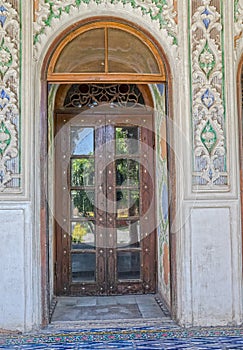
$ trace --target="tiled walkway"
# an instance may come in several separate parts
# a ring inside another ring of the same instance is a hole
[[[172,331],[153,327],[143,327],[131,329],[122,328],[108,329],[110,330],[95,329],[87,331],[62,331],[54,333],[43,332],[38,334],[14,335],[0,338],[0,349],[23,349],[27,350],[36,349],[67,349],[71,350],[84,349],[101,349],[105,350],[112,349],[123,349],[128,350],[137,349],[141,350],[150,349],[172,349],[176,350],[183,349],[192,350],[197,349],[201,350],[212,349],[226,349],[230,350],[237,349],[243,349],[243,329],[196,329],[185,331],[182,329]]]

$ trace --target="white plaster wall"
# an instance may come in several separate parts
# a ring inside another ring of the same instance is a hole
[[[198,202],[185,203],[185,209],[184,213],[185,223],[181,244],[185,252],[180,269],[182,281],[181,300],[180,323],[186,326],[199,326],[236,325],[242,323],[242,305],[241,296],[242,292],[241,281],[241,239],[240,228],[238,224],[239,210],[239,201],[213,202],[202,203]]]
[[[21,328],[25,321],[24,318],[25,310],[24,263],[24,215],[23,210],[1,210],[0,213],[1,240],[0,251],[1,260],[0,271],[1,280],[0,291],[0,299],[3,301],[0,306],[0,322],[1,328]]]
[[[227,323],[232,314],[232,269],[231,264],[230,215],[229,208],[198,208],[192,210],[191,215],[192,245],[192,297],[193,319],[193,324],[201,322],[205,324],[212,325],[219,322],[219,320],[223,323]]]
[[[0,206],[0,238],[1,236],[0,253],[1,260],[0,269],[0,329],[15,330],[26,331],[32,329],[36,322],[33,318],[32,275],[32,266],[33,262],[32,255],[32,240],[30,208],[29,204],[17,205],[5,204]]]

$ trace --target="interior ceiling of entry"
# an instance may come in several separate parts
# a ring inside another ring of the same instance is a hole
[[[113,81],[120,82],[140,82],[148,83],[165,81],[165,70],[164,65],[158,50],[151,41],[145,34],[130,26],[115,22],[95,22],[81,27],[67,35],[58,46],[51,59],[48,71],[48,81],[55,83],[89,82],[93,81],[102,82],[109,82]]]

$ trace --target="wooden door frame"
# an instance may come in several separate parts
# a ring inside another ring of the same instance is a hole
[[[40,132],[40,219],[40,248],[41,264],[40,268],[41,276],[41,295],[42,317],[42,326],[49,324],[50,310],[51,308],[50,301],[49,244],[49,208],[46,196],[48,192],[48,171],[46,167],[48,160],[48,84],[47,75],[50,59],[58,44],[72,29],[73,26],[69,26],[60,34],[55,39],[48,50],[44,58],[42,66],[40,85],[41,89],[40,102],[40,120],[39,124]],[[170,242],[170,268],[171,304],[170,306],[172,318],[176,319],[177,311],[177,263],[176,256],[177,250],[176,246],[177,242],[175,233],[170,232],[169,236]],[[167,99],[167,117],[172,120],[173,112],[173,103],[172,76],[169,62],[165,53],[158,41],[142,28],[137,26],[138,29],[145,33],[151,38],[151,42],[157,47],[164,63],[166,73]],[[176,213],[176,187],[175,156],[172,148],[168,147],[167,155],[168,167],[170,171],[170,178],[169,197],[171,201],[169,208],[169,222],[172,223],[174,221]],[[75,27],[80,26],[92,21],[104,20],[104,17],[92,17],[75,23]],[[173,130],[167,126],[167,138],[170,145],[174,145],[173,134]],[[135,26],[134,23],[115,17],[109,17],[109,20],[112,20]],[[137,82],[146,85],[151,82],[139,81]],[[114,83],[118,82],[114,79]],[[130,83],[129,78],[127,83]],[[156,83],[161,83],[161,80]]]
[[[141,132],[141,137],[142,143],[139,155],[141,172],[140,175],[141,182],[139,191],[141,196],[139,220],[141,229],[144,234],[139,247],[141,249],[142,261],[146,261],[141,267],[141,278],[132,281],[115,279],[116,274],[112,275],[113,285],[112,290],[106,288],[107,281],[103,284],[99,286],[99,279],[90,283],[88,282],[72,283],[70,280],[70,275],[71,268],[68,232],[68,227],[64,228],[65,223],[61,223],[61,216],[56,221],[56,231],[55,235],[56,249],[56,274],[54,283],[55,287],[56,295],[102,295],[140,293],[156,293],[157,271],[157,238],[155,200],[156,196],[155,181],[155,165],[154,144],[155,140],[154,127],[154,114],[152,110],[148,110],[141,108],[133,108],[129,111],[125,108],[118,109],[110,108],[104,110],[104,106],[101,106],[101,110],[97,107],[87,111],[77,110],[76,112],[67,110],[55,113],[55,130],[58,133],[62,124],[66,130],[57,140],[56,145],[65,140],[69,140],[68,130],[74,125],[82,125],[93,127],[98,129],[105,133],[104,128],[111,125],[113,133],[117,125],[128,126],[138,126]],[[69,163],[69,156],[64,159],[60,153],[60,149],[54,149],[54,157],[57,161],[54,168],[58,168],[57,175],[55,182],[55,197],[59,197],[56,202],[60,212],[64,213],[63,209],[68,201],[69,193],[69,185],[62,183],[61,179],[63,172],[60,167],[63,162],[65,166]],[[104,252],[111,249],[102,248],[103,254],[99,255],[99,247],[104,247],[97,245],[95,254],[97,262],[101,260],[106,274],[109,270],[108,260],[112,261],[115,270],[115,262],[117,258],[117,252],[122,251],[122,247],[112,249],[112,254],[109,253],[104,261]],[[98,211],[102,216],[102,222],[106,223],[103,229],[106,227],[116,231],[116,227],[108,220],[103,216],[106,213],[101,213],[99,208]],[[114,191],[108,191],[107,198],[112,208],[112,213],[114,213]],[[63,282],[62,261],[66,261],[67,264],[65,278],[66,283]],[[114,183],[114,169],[106,179],[112,178],[112,182],[115,190],[116,186]],[[117,222],[117,217],[110,213],[107,218],[112,216],[112,222]],[[113,163],[107,166],[113,168],[115,159],[115,152],[112,157]],[[99,163],[99,154],[95,153],[95,158],[102,167],[102,161]],[[122,220],[129,221],[136,220],[130,216]],[[63,202],[60,193],[64,187],[64,200]],[[143,219],[144,216],[152,218],[149,222]],[[67,249],[65,254],[63,254],[63,244]],[[144,152],[149,152],[146,158],[143,157]],[[97,223],[98,217],[96,215],[93,221]],[[70,207],[65,218],[69,217]],[[141,168],[145,167],[146,171],[142,172]],[[62,290],[65,284],[66,291]],[[112,237],[112,246],[113,248],[114,242]],[[59,216],[57,211],[55,218]],[[95,188],[100,186],[96,183]],[[77,121],[81,119],[82,124]],[[152,224],[152,228],[151,232],[149,231]],[[145,232],[150,232],[149,236]],[[129,250],[134,250],[131,246]],[[103,275],[103,279],[108,276]],[[112,282],[109,277],[108,282]],[[104,124],[100,123],[102,119]],[[63,240],[63,233],[65,237]]]

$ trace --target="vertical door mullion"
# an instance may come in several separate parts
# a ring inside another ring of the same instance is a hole
[[[97,294],[106,294],[106,288],[107,290],[106,281],[107,268],[106,265],[106,209],[106,177],[104,172],[105,162],[104,152],[105,150],[105,118],[102,116],[98,116],[99,120],[99,124],[96,129],[95,146],[95,161],[96,165],[95,169],[96,185],[96,201],[95,205],[96,209],[96,238],[97,236],[96,245],[96,261],[97,269],[96,273],[97,289]]]
[[[114,157],[115,151],[115,129],[111,119],[107,115],[106,122],[106,168],[105,166],[107,183],[106,196],[107,200],[106,223],[106,229],[107,245],[106,249],[107,255],[107,294],[112,294],[116,292],[116,230],[115,226],[116,214],[116,177]]]

